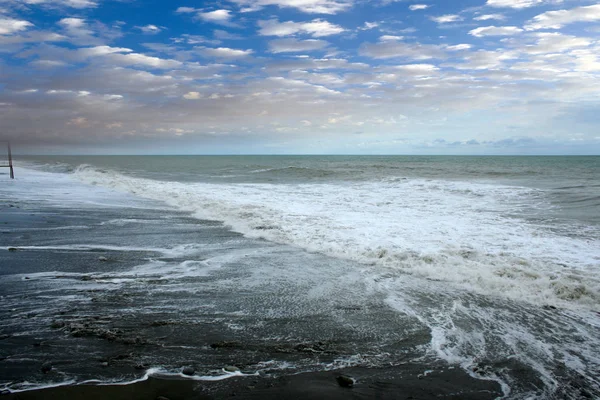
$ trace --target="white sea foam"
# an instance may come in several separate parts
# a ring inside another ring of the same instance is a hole
[[[526,301],[568,307],[597,307],[600,296],[600,280],[597,270],[600,263],[600,242],[595,239],[582,239],[555,232],[547,225],[529,223],[517,216],[523,207],[551,207],[536,190],[526,188],[465,182],[410,179],[332,184],[217,184],[168,182],[130,177],[108,171],[99,171],[86,165],[76,169],[75,176],[85,182],[115,189],[166,202],[175,207],[192,212],[199,218],[223,221],[233,229],[246,235],[294,245],[313,251],[375,265],[393,272],[399,271],[423,278],[445,281],[463,289]]]

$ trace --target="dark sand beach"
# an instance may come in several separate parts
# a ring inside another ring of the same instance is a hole
[[[13,400],[46,399],[98,400],[102,399],[125,400],[134,400],[167,398],[171,400],[237,398],[260,399],[427,399],[468,399],[479,400],[499,398],[502,394],[499,385],[494,382],[473,379],[457,369],[434,372],[425,375],[421,373],[424,365],[406,365],[397,367],[382,369],[349,368],[336,371],[309,373],[274,378],[256,377],[238,377],[216,382],[201,382],[188,379],[166,379],[158,377],[152,377],[145,381],[124,385],[93,385],[89,384],[65,386],[11,394],[2,397]],[[356,382],[351,388],[339,386],[337,379],[341,375],[356,378]]]

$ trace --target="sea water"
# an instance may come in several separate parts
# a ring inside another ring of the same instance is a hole
[[[580,388],[599,396],[600,357],[597,352],[600,342],[600,157],[309,156],[62,156],[19,159],[16,183],[1,187],[6,197],[64,205],[85,203],[106,208],[132,207],[181,212],[202,221],[212,221],[252,242],[261,258],[241,279],[220,279],[218,290],[259,293],[266,288],[285,294],[276,298],[257,298],[241,312],[254,315],[293,315],[298,321],[315,314],[328,302],[349,303],[352,308],[374,303],[381,304],[379,317],[370,309],[369,325],[377,321],[369,340],[352,337],[361,352],[323,365],[358,365],[381,366],[398,360],[387,351],[368,351],[372,343],[389,344],[412,329],[427,339],[410,350],[413,358],[441,361],[464,369],[477,378],[498,380],[509,398],[565,396],[577,398]],[[229,247],[225,254],[208,256],[209,262],[189,256],[211,245],[194,243],[172,243],[178,228],[172,225],[155,241],[135,244],[124,242],[112,250],[162,253],[162,259],[153,259],[102,279],[96,276],[95,285],[124,285],[143,276],[166,276],[179,282],[173,287],[157,287],[150,297],[168,290],[197,290],[185,285],[185,278],[214,276],[222,265],[250,254],[245,244],[237,249],[232,238],[213,244],[215,252]],[[132,228],[143,231],[146,217],[136,218],[129,213],[100,222],[114,230]],[[46,248],[74,250],[111,247],[94,241],[83,228],[74,242]],[[248,328],[232,317],[226,322],[231,330]],[[298,265],[279,266],[282,253]],[[400,332],[398,321],[411,321],[413,328]],[[283,325],[273,331],[276,341],[287,333]],[[302,371],[302,360],[283,360],[290,363]],[[326,325],[333,334],[343,327]],[[322,257],[315,267],[310,257]]]

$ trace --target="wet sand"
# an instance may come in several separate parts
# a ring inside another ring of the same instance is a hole
[[[498,398],[503,395],[497,382],[474,379],[457,368],[423,374],[424,365],[406,364],[406,365],[381,369],[353,368],[332,371],[309,373],[271,378],[253,376],[237,377],[215,382],[206,382],[189,379],[179,379],[152,377],[144,381],[126,385],[93,385],[89,384],[57,387],[10,394],[2,397],[8,400],[32,400],[36,399],[55,400],[61,399],[80,400],[94,400],[107,399],[116,400],[157,399],[164,398],[172,400],[237,398],[260,399],[473,399],[481,400]],[[357,381],[352,387],[341,387],[336,378],[341,375],[352,377]]]

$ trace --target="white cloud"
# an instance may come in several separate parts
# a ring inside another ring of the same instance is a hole
[[[368,30],[376,28],[380,25],[379,24],[378,22],[367,22],[369,21],[365,22],[363,27],[358,29],[364,30]]]
[[[530,44],[520,49],[530,54],[537,54],[560,53],[584,47],[588,47],[592,44],[592,40],[588,38],[566,35],[556,32],[541,32],[532,34],[535,39],[537,39],[536,44]]]
[[[470,44],[459,44],[457,45],[449,45],[445,47],[447,50],[452,51],[468,50],[469,49],[472,47]]]
[[[223,9],[218,9],[220,10],[216,10],[208,12],[198,12],[197,16],[204,21],[224,25],[228,25],[232,16],[231,11]]]
[[[37,5],[60,6],[69,7],[79,9],[90,8],[94,8],[98,6],[97,2],[89,0],[24,0],[24,3],[33,5]]]
[[[329,23],[328,21],[320,19],[315,19],[310,22],[292,22],[294,21],[280,22],[272,18],[272,20],[263,20],[258,22],[259,28],[259,34],[265,36],[287,36],[299,33],[308,34],[314,37],[322,37],[341,33],[345,31],[345,29],[337,25]]]
[[[107,46],[94,46],[96,47],[81,48],[77,50],[77,53],[83,57],[87,58],[90,57],[102,56],[115,53],[129,53],[133,51],[133,50],[127,48],[123,48]]]
[[[139,53],[133,53],[130,49],[122,48],[112,48],[108,46],[98,46],[98,47],[79,50],[84,50],[81,54],[89,57],[94,56],[98,56],[102,57],[110,63],[125,66],[134,65],[160,69],[179,68],[184,64],[179,61],[149,56]]]
[[[90,40],[93,36],[94,32],[88,28],[87,24],[85,20],[80,18],[74,18],[70,17],[61,19],[57,24],[61,26],[69,35],[76,39]]]
[[[477,21],[496,20],[504,20],[505,18],[506,17],[502,14],[485,14],[472,18]]]
[[[191,91],[183,95],[184,98],[190,100],[196,100],[202,98],[202,94],[198,92],[195,91]]]
[[[384,41],[373,44],[374,43],[364,43],[359,49],[359,54],[365,56],[378,59],[397,58],[407,58],[413,60],[425,60],[435,58],[444,58],[445,54],[438,46],[432,45],[424,45],[417,43],[409,43],[397,41]]]
[[[22,20],[18,20],[10,18],[0,18],[0,35],[9,35],[24,30],[34,25],[28,21]]]
[[[156,34],[160,32],[161,32],[161,28],[160,28],[155,25],[149,24],[150,25],[142,26],[138,26],[137,28],[141,30],[143,33],[148,34]]]
[[[559,3],[563,0],[487,0],[486,5],[493,7],[502,8],[509,8],[520,9],[532,7],[541,5],[545,3]]]
[[[212,57],[229,59],[242,58],[246,57],[252,54],[253,50],[249,49],[245,50],[226,48],[227,47],[212,48],[208,48],[204,47],[198,49],[200,53],[206,56]]]
[[[191,7],[180,7],[174,12],[179,13],[194,13],[199,10],[196,9]]]
[[[489,26],[485,27],[480,27],[469,31],[469,34],[476,37],[493,36],[506,36],[515,35],[521,33],[523,30],[517,27],[511,26],[495,27],[497,26]]]
[[[550,29],[559,29],[566,25],[577,22],[591,22],[600,21],[600,4],[595,5],[579,7],[573,9],[565,10],[550,11],[536,16],[526,24],[525,29],[529,30]]]
[[[378,39],[381,41],[396,41],[401,40],[405,37],[401,36],[387,35],[383,35]]]
[[[273,40],[269,42],[269,48],[272,53],[295,52],[304,52],[325,49],[329,44],[327,41],[315,39],[300,40],[293,38],[287,38],[283,39],[279,39]]]
[[[402,65],[394,67],[395,69],[407,74],[417,76],[424,76],[432,74],[434,72],[440,70],[437,66],[430,64],[409,64],[405,65]]]
[[[62,61],[55,60],[41,59],[40,60],[36,60],[31,62],[30,65],[32,65],[39,68],[54,68],[67,66],[68,64]]]
[[[459,15],[453,14],[446,14],[448,15],[444,15],[436,17],[429,18],[433,21],[441,24],[446,23],[461,21],[462,19]]]
[[[294,8],[302,12],[308,13],[329,14],[335,14],[346,10],[352,7],[353,3],[353,0],[231,0],[244,8],[240,11],[245,12],[250,12],[257,11],[266,6],[276,6],[280,8]]]
[[[422,10],[426,9],[430,7],[430,5],[422,4],[412,4],[414,5],[410,5],[409,8],[411,11]]]

